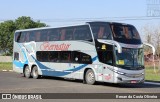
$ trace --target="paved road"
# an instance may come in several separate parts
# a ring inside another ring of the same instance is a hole
[[[40,79],[28,79],[24,77],[20,74],[12,72],[0,72],[0,93],[160,93],[160,84],[156,84],[148,83],[136,85],[137,84],[131,85],[129,84],[125,85],[121,85],[105,83],[97,83],[97,85],[91,85],[83,84],[82,81],[73,80],[75,81],[60,79],[62,78],[44,77]],[[93,102],[97,102],[97,100],[90,100],[91,101]],[[69,101],[72,102],[74,102],[73,99]],[[98,100],[100,102],[105,100]],[[149,102],[151,102],[148,100],[144,100]],[[76,102],[81,102],[80,100]],[[159,102],[158,101],[158,100],[154,100],[155,101]],[[89,100],[85,100],[87,101],[89,102],[89,101]],[[131,102],[134,100],[130,101]],[[56,99],[55,101],[57,101]],[[112,101],[114,101],[113,99]],[[153,102],[153,100],[152,101]]]

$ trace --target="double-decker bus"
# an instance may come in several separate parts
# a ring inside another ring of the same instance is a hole
[[[85,83],[89,84],[93,84],[97,81],[101,82],[118,83],[143,83],[145,78],[144,63],[143,44],[140,37],[139,33],[133,25],[113,22],[88,22],[81,25],[76,25],[60,27],[48,27],[31,29],[19,30],[16,31],[14,37],[13,60],[13,70],[16,72],[23,73],[25,77],[29,78],[31,77],[36,79],[42,76],[50,76],[67,78],[80,79]]]

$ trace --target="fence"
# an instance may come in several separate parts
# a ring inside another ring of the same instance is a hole
[[[12,62],[12,57],[10,56],[0,56],[0,62]]]

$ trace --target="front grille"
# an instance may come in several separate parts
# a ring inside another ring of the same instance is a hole
[[[140,73],[142,74],[125,74],[125,76],[133,78],[137,78],[143,76],[145,74]]]

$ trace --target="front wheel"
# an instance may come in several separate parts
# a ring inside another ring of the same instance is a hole
[[[24,70],[24,75],[26,78],[30,78],[31,76],[31,75],[30,71],[29,66],[26,66]]]
[[[86,83],[91,85],[95,84],[96,79],[95,81],[95,75],[92,69],[90,69],[88,70],[87,71],[85,75],[85,77]]]
[[[32,76],[34,79],[38,79],[39,77],[38,70],[37,66],[34,66],[32,70]]]

